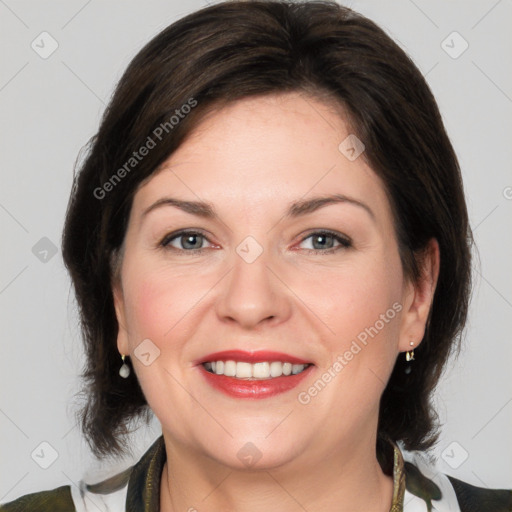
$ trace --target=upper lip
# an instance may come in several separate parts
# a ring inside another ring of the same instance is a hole
[[[251,363],[280,361],[281,362],[288,362],[294,364],[311,364],[311,362],[286,353],[264,350],[253,351],[249,352],[241,350],[233,349],[212,353],[203,357],[196,362],[198,364],[202,364],[208,362],[219,361],[226,361],[231,360]]]

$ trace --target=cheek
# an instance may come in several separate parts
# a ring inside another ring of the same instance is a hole
[[[402,274],[399,266],[392,264],[381,264],[376,261],[372,264],[348,267],[338,272],[329,271],[317,274],[316,278],[304,285],[310,290],[309,297],[316,303],[316,309],[320,312],[318,316],[324,320],[338,338],[354,337],[361,331],[371,326],[396,303],[400,303],[402,297],[401,292]]]
[[[175,279],[171,280],[168,275],[161,272],[139,272],[133,273],[125,288],[125,294],[128,304],[128,321],[132,343],[136,343],[138,339],[150,338],[155,344],[160,345],[164,337],[169,334],[173,327],[186,312],[187,295],[193,293],[190,288],[181,288]]]
[[[126,286],[123,286],[126,300],[130,341],[133,350],[141,340],[149,339],[163,351],[170,346],[174,349],[183,344],[190,338],[196,326],[196,319],[204,315],[207,301],[202,300],[215,283],[217,277],[202,275],[198,272],[184,271],[180,272],[165,265],[151,266],[148,261],[146,264],[138,264],[137,268],[127,267],[126,278]]]
[[[315,398],[317,404],[322,404],[333,409],[333,425],[344,423],[346,411],[350,410],[354,418],[366,418],[375,408],[395,363],[402,306],[402,274],[399,260],[380,258],[360,265],[354,265],[339,272],[330,272],[328,276],[319,274],[315,283],[326,282],[328,292],[323,295],[317,292],[314,295],[319,314],[331,330],[324,339],[325,346],[328,356],[321,373],[332,380],[333,384],[327,386],[328,391]],[[331,406],[338,403],[338,407]]]

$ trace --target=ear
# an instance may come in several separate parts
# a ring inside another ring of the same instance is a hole
[[[440,262],[440,256],[439,245],[436,239],[431,239],[425,249],[419,262],[420,266],[420,275],[416,283],[408,280],[404,287],[403,311],[400,332],[399,347],[399,351],[403,352],[411,350],[418,346],[423,338],[436,287],[439,274]]]
[[[121,279],[117,278],[112,281],[112,291],[114,304],[118,326],[117,346],[120,354],[129,355],[130,353],[128,338],[128,333],[126,325],[126,319],[124,297],[120,280]]]

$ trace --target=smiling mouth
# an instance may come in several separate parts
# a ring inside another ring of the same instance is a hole
[[[293,364],[289,362],[279,362],[279,361],[251,363],[247,362],[230,360],[220,360],[202,363],[203,368],[210,373],[242,380],[267,380],[285,376],[298,375],[312,364]]]

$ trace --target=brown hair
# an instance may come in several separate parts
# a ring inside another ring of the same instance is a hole
[[[422,251],[431,237],[438,240],[441,256],[440,274],[424,339],[418,349],[412,372],[406,375],[404,357],[399,357],[381,399],[378,436],[404,442],[406,449],[427,449],[436,439],[436,415],[429,401],[453,346],[457,346],[467,315],[471,279],[470,248],[472,243],[459,166],[434,99],[421,73],[402,49],[373,22],[333,1],[292,2],[288,1],[228,1],[207,7],[182,18],[162,31],[135,56],[119,82],[76,178],[68,207],[62,241],[64,260],[72,278],[79,308],[87,360],[84,373],[86,402],[80,414],[81,427],[95,455],[120,454],[128,448],[129,421],[138,417],[150,421],[150,410],[134,373],[124,380],[118,374],[121,361],[116,344],[118,327],[112,297],[113,262],[124,238],[133,197],[138,187],[171,155],[211,109],[249,96],[302,91],[321,99],[332,98],[347,112],[353,132],[365,143],[364,158],[384,183],[393,211],[401,258],[407,278],[418,278]],[[156,145],[142,159],[130,160],[163,126],[167,129]],[[184,116],[182,106],[195,104]],[[174,114],[180,122],[170,121]]]

